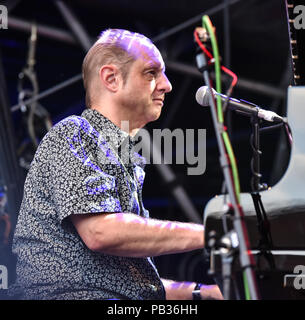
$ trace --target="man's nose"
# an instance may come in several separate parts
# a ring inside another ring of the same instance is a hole
[[[165,93],[167,93],[171,91],[172,90],[172,86],[169,80],[165,74],[162,74],[159,84],[159,88],[157,88]]]

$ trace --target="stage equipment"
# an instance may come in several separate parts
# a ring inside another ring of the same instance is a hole
[[[244,216],[242,207],[240,203],[240,188],[237,168],[233,151],[229,137],[224,126],[222,100],[217,94],[215,100],[212,91],[212,81],[209,75],[209,70],[214,68],[215,74],[216,91],[221,93],[221,70],[232,76],[232,82],[227,91],[227,98],[225,102],[225,109],[233,89],[237,82],[237,76],[231,71],[220,64],[220,60],[216,38],[215,30],[208,16],[203,16],[203,28],[197,28],[194,33],[194,37],[199,51],[196,58],[198,69],[203,73],[203,77],[209,93],[209,102],[220,155],[220,164],[224,175],[226,190],[228,190],[233,227],[219,242],[213,242],[212,251],[219,247],[221,248],[223,265],[223,294],[225,299],[230,299],[230,284],[231,264],[235,255],[239,253],[239,260],[243,270],[245,295],[247,299],[251,299],[255,300],[260,299],[256,279],[254,272],[255,263],[252,255],[249,251],[249,244],[247,231],[244,222]],[[210,45],[213,52],[213,55],[207,46]],[[211,242],[208,238],[207,244],[211,247]]]
[[[287,143],[292,147],[288,169],[280,181],[274,187],[269,188],[260,183],[261,177],[259,163],[261,155],[259,148],[259,121],[253,118],[253,135],[252,139],[253,155],[252,167],[253,171],[252,186],[252,193],[240,193],[240,202],[244,210],[244,222],[249,235],[249,244],[256,261],[255,270],[262,299],[304,299],[305,280],[303,274],[299,274],[298,267],[304,266],[305,246],[305,185],[304,181],[305,171],[305,152],[304,141],[305,137],[304,114],[305,88],[302,81],[305,77],[305,72],[300,66],[300,61],[294,63],[294,77],[295,85],[288,88],[287,118],[290,125],[279,125],[284,128],[287,135]],[[204,212],[204,222],[206,229],[206,243],[211,243],[211,264],[214,274],[219,277],[222,267],[223,258],[221,252],[221,244],[227,237],[228,230],[232,230],[234,220],[226,201],[226,195],[220,195],[209,201]],[[287,12],[291,38],[291,45],[292,59],[296,61],[295,50],[300,50],[304,42],[305,37],[297,37],[293,24],[294,18],[292,14],[297,1],[287,1]],[[233,257],[231,275],[240,284],[239,276],[243,266]]]

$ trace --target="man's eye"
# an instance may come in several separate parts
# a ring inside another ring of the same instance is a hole
[[[154,76],[158,73],[154,70],[150,70],[149,72],[148,70],[148,73]]]

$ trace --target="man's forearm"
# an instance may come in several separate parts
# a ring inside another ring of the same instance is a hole
[[[93,228],[95,241],[92,246],[94,251],[98,251],[109,254],[123,256],[143,257],[144,256],[155,256],[172,253],[186,252],[204,247],[204,229],[203,225],[191,223],[184,223],[178,222],[157,220],[153,219],[140,217],[134,214],[126,213],[118,213],[116,214],[107,214],[96,220],[97,225]]]

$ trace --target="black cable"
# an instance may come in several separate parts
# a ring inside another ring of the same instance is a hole
[[[275,130],[281,128],[284,124],[285,123],[281,123],[279,124],[278,124],[270,126],[264,127],[259,129],[260,132],[263,133],[267,131],[270,131]]]

